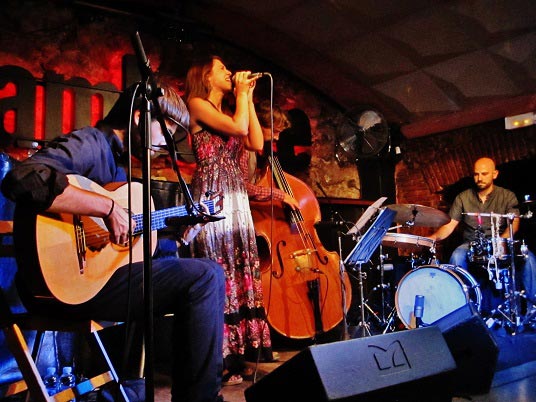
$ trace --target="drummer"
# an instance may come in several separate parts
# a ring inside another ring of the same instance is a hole
[[[464,242],[455,249],[450,258],[449,263],[467,269],[468,265],[468,253],[471,242],[477,240],[478,233],[482,230],[487,238],[491,238],[491,216],[486,217],[475,215],[466,215],[467,213],[498,214],[515,214],[512,226],[515,235],[519,227],[519,219],[518,200],[513,192],[493,184],[499,173],[493,160],[487,157],[477,159],[474,165],[473,175],[475,187],[466,190],[457,195],[452,205],[449,213],[451,221],[441,227],[429,237],[433,240],[440,241],[448,237],[462,221],[464,225],[463,238]],[[528,250],[528,255],[515,268],[521,268],[522,280],[528,301],[536,305],[536,257]],[[507,219],[501,219],[501,225],[499,229],[499,236],[506,239],[510,238],[510,230]]]

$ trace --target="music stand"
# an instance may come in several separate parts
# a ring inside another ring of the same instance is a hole
[[[361,216],[351,229],[346,233],[347,237],[349,235],[356,234],[361,231],[361,230],[369,221],[372,217],[379,209],[385,200],[387,200],[387,197],[381,197],[371,205],[367,209]]]
[[[359,240],[356,245],[349,254],[344,261],[345,265],[357,266],[360,295],[361,321],[359,325],[361,328],[363,337],[370,335],[370,332],[366,323],[365,324],[364,307],[363,276],[362,274],[361,265],[369,261],[374,252],[381,243],[381,241],[389,228],[397,212],[385,207],[379,214],[373,223]]]

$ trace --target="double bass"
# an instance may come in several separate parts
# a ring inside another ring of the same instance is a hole
[[[300,210],[294,210],[280,202],[267,202],[251,201],[251,210],[256,231],[260,259],[264,302],[268,321],[272,328],[286,337],[299,339],[313,338],[332,329],[341,322],[350,305],[351,297],[351,284],[337,253],[324,250],[313,225],[320,220],[320,210],[318,202],[312,190],[301,180],[283,171],[276,157],[269,157],[272,174],[266,174],[259,184],[270,185],[272,176],[279,189],[292,196],[299,202]]]

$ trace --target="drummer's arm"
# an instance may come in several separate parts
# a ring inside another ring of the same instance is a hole
[[[448,222],[448,223],[440,227],[438,230],[428,237],[435,241],[440,241],[450,236],[459,223],[459,221],[452,219]]]

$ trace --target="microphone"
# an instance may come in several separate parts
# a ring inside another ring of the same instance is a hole
[[[224,216],[206,215],[187,215],[189,216],[175,217],[169,217],[165,218],[165,224],[168,226],[174,226],[176,227],[184,225],[188,226],[193,225],[200,223],[206,223],[213,222],[221,220],[225,218]]]
[[[254,73],[249,73],[247,77],[248,80],[255,80],[260,78],[266,75],[266,76],[271,74],[270,73],[264,72],[258,72]],[[231,78],[233,85],[236,85],[236,74],[234,74]]]
[[[422,295],[415,295],[414,308],[414,315],[416,322],[416,326],[417,328],[423,326],[424,326],[422,320],[424,309],[424,296]]]
[[[268,75],[268,73],[262,72],[259,72],[255,73],[250,73],[247,78],[250,79],[257,79],[262,77],[266,75]]]

